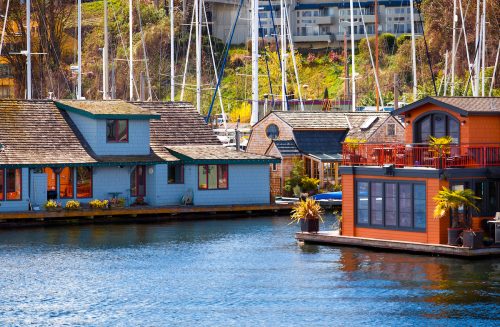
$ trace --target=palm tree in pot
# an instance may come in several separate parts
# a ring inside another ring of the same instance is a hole
[[[291,217],[292,223],[300,223],[302,232],[313,232],[315,233],[319,231],[319,222],[323,222],[323,210],[318,202],[311,198],[307,198],[306,200],[297,202],[294,206],[291,213]]]
[[[441,218],[451,211],[450,220],[451,218],[451,226],[448,230],[448,245],[457,245],[461,234],[462,235],[463,245],[470,248],[481,246],[482,237],[483,235],[482,231],[476,231],[472,230],[469,217],[470,213],[469,209],[473,209],[479,212],[479,208],[475,205],[475,201],[482,199],[475,195],[472,189],[453,190],[443,187],[433,199],[436,205],[434,211],[434,218]],[[463,213],[459,213],[460,209]]]

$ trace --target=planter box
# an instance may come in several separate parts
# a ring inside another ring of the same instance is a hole
[[[317,233],[319,230],[319,219],[302,219],[300,220],[301,230],[302,232]]]
[[[460,245],[460,236],[463,231],[463,228],[448,228],[448,245],[451,245],[456,246]]]
[[[484,233],[483,231],[471,230],[465,230],[463,233],[463,246],[466,247],[473,249],[478,249],[483,247],[483,243]]]

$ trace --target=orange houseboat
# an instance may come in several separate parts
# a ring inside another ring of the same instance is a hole
[[[473,229],[489,230],[486,220],[491,220],[500,209],[500,97],[429,97],[394,111],[393,115],[403,117],[405,126],[405,144],[379,144],[367,143],[355,145],[343,144],[343,162],[340,170],[343,182],[343,212],[342,235],[367,238],[435,244],[446,244],[448,240],[449,217],[434,219],[433,212],[435,205],[433,198],[443,186],[453,189],[471,188],[481,199],[477,204],[481,211],[471,213]],[[454,140],[445,154],[437,156],[428,144],[429,136],[439,137],[450,136]]]

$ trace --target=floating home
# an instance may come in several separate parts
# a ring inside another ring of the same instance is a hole
[[[447,229],[451,227],[450,216],[435,220],[433,213],[435,206],[433,198],[443,186],[455,190],[468,188],[473,190],[481,199],[477,204],[480,210],[471,212],[473,230],[489,232],[494,227],[488,223],[500,209],[500,97],[428,97],[396,110],[391,114],[404,116],[405,132],[404,142],[399,144],[375,143],[360,144],[356,149],[343,145],[343,165],[340,169],[343,184],[342,223],[342,236],[370,239],[432,244],[447,244],[448,238]],[[440,155],[428,144],[429,136],[441,137],[450,136],[453,140],[451,145]]]
[[[266,156],[233,151],[224,148],[202,118],[190,104],[178,103],[105,101],[38,101],[0,100],[0,212],[17,211],[41,208],[50,198],[65,204],[69,199],[87,203],[94,199],[122,198],[127,206],[143,201],[151,206],[181,205],[181,198],[191,198],[195,206],[222,205],[270,204],[269,165],[280,161]]]
[[[342,143],[347,137],[363,140],[367,142],[393,143],[402,141],[404,137],[404,126],[400,120],[386,112],[328,112],[318,111],[314,112],[286,111],[273,111],[256,124],[253,128],[247,147],[247,152],[280,158],[281,163],[271,163],[271,190],[274,195],[281,195],[286,180],[290,175],[295,159],[304,159],[306,173],[311,177],[319,179],[321,187],[325,187],[329,184],[339,184],[341,177],[339,173],[339,167],[342,161]]]

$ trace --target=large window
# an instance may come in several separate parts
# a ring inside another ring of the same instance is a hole
[[[168,184],[183,184],[184,182],[184,165],[180,164],[169,164],[168,167]]]
[[[375,181],[357,181],[356,186],[356,213],[358,226],[423,231],[426,227],[426,187],[423,183]]]
[[[106,123],[107,128],[106,131],[107,143],[124,143],[128,142],[128,120],[107,120]]]
[[[414,140],[415,143],[428,143],[430,136],[436,137],[451,136],[454,143],[459,143],[459,132],[460,128],[459,123],[456,119],[444,113],[433,113],[425,116],[421,118],[415,123]]]
[[[92,179],[93,175],[93,171],[92,167],[82,167],[76,167],[76,182],[77,198],[92,198],[93,194]]]
[[[199,189],[205,190],[218,189],[228,189],[228,165],[199,165],[198,169]]]
[[[136,197],[145,196],[146,194],[146,167],[144,166],[135,166],[132,170],[130,176],[130,181],[131,187],[130,185],[131,196]]]
[[[495,180],[475,179],[473,180],[466,180],[454,181],[450,183],[453,190],[454,189],[460,189],[469,188],[474,191],[476,196],[480,197],[481,199],[476,201],[475,204],[481,210],[478,212],[472,212],[473,216],[486,217],[491,217],[495,216],[496,212],[500,212],[500,180]]]
[[[5,185],[4,181],[4,177],[5,171],[2,169],[0,169],[0,201],[3,201],[5,199],[4,192],[4,185]]]
[[[22,200],[22,174],[21,169],[5,169],[5,191],[7,200]]]
[[[59,188],[60,198],[63,199],[73,198],[74,196],[74,192],[73,184],[74,186],[73,172],[73,168],[68,167],[64,167],[61,171],[59,175]]]

